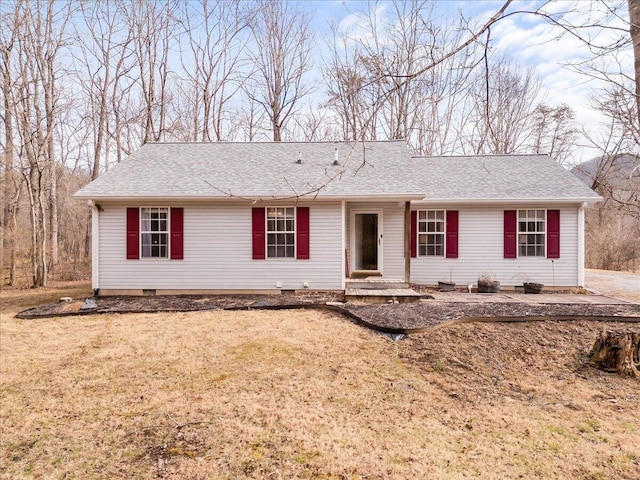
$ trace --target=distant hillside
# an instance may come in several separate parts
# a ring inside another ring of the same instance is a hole
[[[622,154],[607,158],[603,157],[597,157],[574,167],[570,170],[588,186],[594,188],[598,186],[593,184],[597,179],[597,183],[616,190],[628,191],[640,188],[640,156],[632,154]]]

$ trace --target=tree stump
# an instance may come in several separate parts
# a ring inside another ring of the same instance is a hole
[[[634,377],[640,377],[640,333],[634,332],[625,332],[603,331],[596,340],[591,351],[590,356],[591,362],[593,366],[604,371],[617,373]]]

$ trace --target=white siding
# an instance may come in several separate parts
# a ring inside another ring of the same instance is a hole
[[[522,257],[515,259],[503,259],[503,230],[505,209],[522,209],[528,206],[508,207],[457,207],[437,206],[438,209],[459,210],[459,255],[457,259],[449,259],[442,257],[419,257],[411,259],[411,281],[420,284],[430,285],[450,279],[459,285],[475,284],[480,275],[489,275],[505,286],[520,285],[526,281],[542,283],[548,286],[578,286],[578,207],[560,207],[551,205],[544,207],[537,206],[528,208],[560,209],[560,259],[549,259],[542,257]],[[412,205],[412,209],[433,207]]]
[[[280,259],[252,260],[251,206],[246,204],[163,204],[184,208],[184,260],[152,259],[126,260],[126,208],[132,204],[102,204],[99,216],[99,273],[96,287],[103,289],[200,289],[223,290],[276,289],[276,282],[282,282],[282,289],[301,289],[307,281],[311,290],[338,290],[343,288],[344,274],[343,233],[347,248],[351,247],[350,226],[353,209],[383,210],[383,277],[404,279],[404,205],[396,202],[374,203],[347,203],[346,219],[342,217],[341,204],[337,203],[310,203],[310,260]],[[416,283],[431,285],[450,278],[459,285],[475,284],[480,275],[489,274],[506,286],[521,284],[525,281],[539,282],[549,286],[574,286],[578,284],[578,207],[563,207],[548,205],[548,209],[559,208],[561,212],[561,254],[559,259],[528,257],[513,259],[503,259],[503,206],[438,206],[438,208],[459,210],[459,256],[456,260],[439,257],[420,257],[411,259],[411,280]],[[525,204],[508,208],[528,208]],[[413,205],[412,209],[430,207]]]
[[[99,287],[103,289],[276,289],[276,282],[282,282],[282,289],[301,289],[307,281],[311,290],[341,290],[343,280],[342,261],[342,238],[341,203],[310,204],[310,260],[282,259],[252,260],[252,211],[250,205],[185,205],[168,203],[164,206],[184,207],[184,260],[154,259],[126,260],[126,208],[137,205],[101,205],[103,210],[100,215]]]
[[[350,249],[352,244],[351,233],[352,210],[382,210],[383,223],[382,227],[383,239],[383,251],[382,272],[383,278],[404,279],[404,204],[394,203],[354,203],[347,203],[347,248]],[[351,270],[353,263],[352,256],[350,253],[349,257],[352,264],[349,269]]]

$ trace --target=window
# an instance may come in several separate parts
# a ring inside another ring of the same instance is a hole
[[[252,248],[252,260],[263,260],[269,258],[295,258],[299,260],[308,260],[310,256],[310,208],[305,206],[299,207],[253,207],[251,212]]]
[[[267,258],[294,258],[295,254],[295,207],[270,207],[266,209],[267,227]]]
[[[184,260],[184,209],[180,207],[126,207],[126,260],[137,260],[141,258],[169,258],[173,260]]]
[[[519,256],[545,256],[545,237],[546,231],[545,227],[546,221],[546,211],[542,209],[540,210],[518,210],[518,248]]]
[[[420,210],[418,213],[418,252],[419,256],[444,256],[445,232],[445,210]]]
[[[148,207],[140,209],[141,221],[141,234],[142,258],[168,258],[168,245],[169,241],[168,220],[169,209],[165,207]]]

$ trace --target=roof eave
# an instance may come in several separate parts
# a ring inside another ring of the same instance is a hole
[[[430,204],[463,204],[471,202],[475,204],[491,205],[494,204],[503,204],[507,203],[512,204],[530,204],[534,205],[553,204],[569,204],[592,203],[597,203],[603,201],[603,197],[597,196],[595,197],[565,197],[559,198],[555,197],[531,198],[485,198],[481,199],[473,198],[423,198],[419,201]]]
[[[352,201],[365,201],[374,199],[388,201],[407,201],[420,200],[424,198],[424,193],[401,193],[395,194],[348,195],[317,195],[309,194],[300,196],[286,195],[278,196],[274,195],[270,196],[245,196],[241,195],[215,196],[125,196],[99,195],[80,195],[76,194],[72,197],[81,200],[105,201],[122,202],[142,202],[146,201],[153,202],[163,201],[186,202],[213,201],[242,201],[261,202],[276,201],[299,200],[339,201],[343,200]]]

